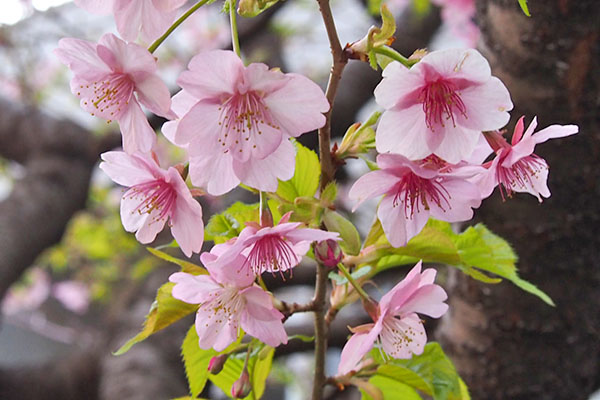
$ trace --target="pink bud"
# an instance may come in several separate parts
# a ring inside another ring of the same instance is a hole
[[[323,241],[319,242],[315,247],[314,251],[316,260],[320,263],[330,268],[336,267],[338,263],[342,260],[343,253],[337,241],[330,239]]]
[[[218,356],[212,357],[210,361],[208,366],[208,370],[211,374],[215,375],[220,373],[222,370],[227,359],[229,355],[230,354],[223,354]]]
[[[252,389],[249,378],[248,370],[245,367],[239,379],[235,381],[232,387],[231,394],[233,398],[238,399],[244,398],[248,396]]]

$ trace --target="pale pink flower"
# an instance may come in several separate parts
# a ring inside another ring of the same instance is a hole
[[[367,173],[358,179],[349,191],[349,198],[358,201],[354,209],[367,199],[385,195],[376,212],[391,246],[402,247],[421,231],[430,217],[449,222],[469,221],[473,215],[473,208],[479,207],[482,197],[476,185],[468,181],[478,170],[470,166],[464,167],[449,165],[435,156],[416,162],[396,154],[382,154],[377,157],[377,163],[381,169]]]
[[[143,244],[152,242],[168,220],[171,228],[171,233],[186,256],[201,250],[204,231],[201,206],[192,196],[189,189],[177,169],[171,167],[167,170],[161,169],[151,157],[140,153],[129,155],[123,152],[113,151],[102,154],[100,168],[114,181],[120,185],[131,188],[121,198],[121,218],[125,229],[129,232],[136,232],[136,238]]]
[[[478,27],[473,21],[475,14],[475,0],[432,0],[432,2],[442,8],[441,13],[442,20],[449,26],[454,35],[465,40],[469,46],[474,46],[479,38],[480,32]]]
[[[3,314],[8,315],[14,315],[26,311],[31,311],[40,307],[48,299],[51,289],[51,280],[49,274],[43,269],[38,267],[34,267],[26,273],[24,281],[12,285],[7,292],[6,296],[1,300],[1,309]]]
[[[315,241],[331,240],[339,240],[339,233],[323,231],[318,229],[304,228],[300,222],[288,222],[292,212],[283,215],[278,225],[262,227],[257,224],[248,223],[229,250],[230,258],[241,253],[248,258],[239,269],[241,274],[245,270],[247,275],[255,276],[267,272],[282,274],[298,265],[305,254],[309,251],[311,243]]]
[[[432,153],[451,163],[457,163],[467,157],[473,151],[482,131],[487,131],[501,128],[509,121],[508,111],[513,107],[508,90],[498,78],[492,77],[489,65],[483,56],[474,49],[462,50],[451,49],[429,53],[419,62],[409,69],[396,62],[390,63],[383,72],[384,78],[375,91],[376,102],[386,109],[379,122],[376,138],[376,148],[381,153],[390,152],[400,154],[412,160],[425,158]]]
[[[534,134],[534,130],[537,126],[537,118],[533,119],[526,131],[524,127],[524,117],[521,117],[515,127],[511,143],[507,143],[499,132],[486,132],[485,136],[496,155],[493,161],[486,163],[488,170],[482,174],[478,175],[473,179],[479,186],[484,197],[489,197],[496,185],[500,185],[501,196],[504,200],[506,196],[511,197],[513,192],[529,193],[538,198],[538,202],[542,202],[542,197],[547,198],[551,196],[547,185],[548,171],[549,167],[545,160],[533,153],[536,145],[553,138],[559,138],[568,136],[578,133],[578,125],[552,125]]]
[[[124,39],[130,42],[136,40],[140,31],[145,41],[151,41],[162,35],[174,21],[178,9],[185,4],[187,0],[75,0],[76,4],[89,12],[102,15],[112,13],[114,15],[118,31]]]
[[[172,100],[178,105],[173,110],[181,119],[166,125],[165,131],[173,130],[172,137],[176,144],[187,147],[190,157],[190,175],[194,185],[206,188],[210,194],[219,195],[228,192],[241,182],[254,188],[265,191],[276,191],[278,179],[287,180],[293,176],[295,152],[294,147],[287,139],[320,127],[324,124],[325,118],[322,113],[329,109],[329,104],[321,89],[307,78],[297,74],[284,74],[278,70],[269,70],[265,64],[253,63],[246,67],[232,51],[216,50],[196,55],[189,64],[188,69],[179,76],[178,83],[184,90]]]
[[[403,280],[386,294],[382,298],[378,305],[372,311],[374,323],[363,325],[352,329],[354,334],[343,348],[337,374],[344,375],[356,369],[360,364],[361,359],[370,351],[378,339],[383,350],[388,356],[399,359],[406,359],[411,358],[413,354],[419,355],[423,352],[427,339],[423,323],[417,314],[424,314],[434,318],[439,318],[449,309],[445,302],[447,295],[443,288],[433,283],[437,272],[433,269],[427,269],[421,273],[421,261],[419,261]]]
[[[53,295],[63,306],[69,310],[79,314],[82,314],[86,312],[90,303],[90,289],[86,284],[76,281],[63,281],[53,285],[52,290]]]
[[[126,43],[112,34],[105,34],[100,40],[98,44],[87,41],[71,38],[61,39],[55,52],[61,61],[73,71],[74,76],[71,82],[71,91],[81,98],[81,107],[94,115],[109,121],[118,120],[123,138],[123,149],[129,153],[137,151],[149,152],[156,142],[156,136],[139,104],[140,103],[156,114],[166,117],[172,116],[170,112],[171,101],[169,90],[156,73],[157,69],[156,60],[146,49],[138,45]]]
[[[245,257],[240,254],[226,262],[214,262],[231,246],[230,242],[213,247],[210,253],[204,253],[200,256],[210,274],[196,276],[181,272],[171,275],[169,281],[176,283],[172,291],[173,298],[192,304],[200,304],[196,317],[195,325],[199,338],[199,346],[203,349],[212,348],[220,352],[237,339],[239,327],[248,334],[273,347],[287,343],[287,335],[283,327],[283,316],[273,305],[272,296],[254,283],[255,276],[238,273],[239,266],[245,262]]]

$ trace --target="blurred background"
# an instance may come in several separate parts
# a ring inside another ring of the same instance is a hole
[[[112,18],[90,15],[67,0],[1,0],[0,9],[0,399],[171,399],[188,393],[179,347],[193,319],[192,315],[117,357],[110,354],[138,332],[159,287],[176,268],[151,256],[121,225],[118,209],[123,189],[115,186],[96,168],[100,153],[120,146],[118,127],[87,115],[69,91],[70,72],[51,54],[61,37],[74,37],[96,41],[104,32],[116,32]],[[545,144],[536,152],[551,165],[549,185],[553,195],[541,205],[532,196],[518,195],[504,203],[497,193],[476,212],[476,219],[509,241],[520,256],[520,275],[549,294],[558,306],[552,308],[508,283],[486,285],[439,265],[442,284],[449,293],[450,312],[439,322],[427,321],[429,337],[440,342],[471,390],[472,399],[591,399],[600,386],[600,173],[600,3],[596,0],[529,0],[530,18],[525,16],[515,0],[389,0],[397,21],[395,48],[407,57],[419,48],[477,47],[490,62],[493,73],[508,86],[515,104],[511,125],[523,114],[528,121],[537,115],[540,126],[574,123],[580,125],[580,133],[574,137]],[[314,0],[286,0],[252,19],[240,19],[240,41],[247,61],[260,61],[288,72],[301,72],[325,87],[330,67],[329,45]],[[219,1],[200,10],[157,50],[160,73],[174,93],[175,80],[192,56],[204,50],[230,47],[228,23]],[[352,123],[363,120],[376,108],[371,95],[381,76],[366,64],[354,60],[346,68],[333,112],[333,131],[338,140]],[[275,364],[264,399],[306,399],[312,376],[312,344],[295,341],[277,349]],[[342,44],[361,39],[371,25],[379,23],[370,11],[379,6],[357,0],[331,0]],[[301,302],[313,296],[314,270],[309,262],[295,269],[293,280],[270,280],[269,285],[281,299]],[[347,307],[332,326],[327,371],[334,374],[348,326],[368,321],[359,307]],[[251,194],[238,189],[225,197],[202,199],[206,219],[238,200],[256,201]],[[337,177],[341,188],[340,211],[351,208],[344,196],[352,181],[367,170],[362,161],[345,164]],[[295,315],[286,322],[287,332],[312,335],[312,315]],[[373,291],[384,292],[407,271],[394,269],[376,279]],[[185,156],[163,141],[157,156],[171,165]],[[365,232],[373,218],[374,203],[351,216]],[[359,393],[350,389],[341,393],[330,391],[327,398],[360,399]],[[226,398],[219,389],[207,387],[204,398]],[[168,230],[158,236],[154,246],[171,242]],[[317,135],[308,133],[300,141],[314,148]],[[150,116],[151,123],[158,131],[164,120]]]

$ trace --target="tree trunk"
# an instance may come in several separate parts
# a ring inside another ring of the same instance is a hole
[[[454,274],[454,287],[449,300],[451,313],[438,330],[439,337],[470,387],[474,399],[585,399],[600,386],[600,215],[600,170],[597,166],[600,152],[599,106],[600,102],[600,3],[596,0],[532,0],[528,2],[532,17],[527,19],[515,0],[478,1],[478,17],[482,31],[481,51],[490,61],[493,73],[508,86],[517,109],[512,112],[512,122],[524,114],[528,123],[537,114],[540,128],[556,123],[577,123],[581,129],[578,135],[545,143],[537,148],[535,153],[546,159],[551,168],[549,184],[553,196],[541,205],[530,195],[518,195],[503,203],[498,194],[486,201],[478,215],[491,229],[511,242],[520,258],[519,265],[521,276],[537,285],[554,299],[557,308],[552,308],[508,283],[489,287],[458,273]]]

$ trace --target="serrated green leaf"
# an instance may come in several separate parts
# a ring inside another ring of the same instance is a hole
[[[236,202],[223,212],[212,216],[205,228],[205,240],[211,240],[218,244],[226,241],[238,235],[245,226],[245,223],[251,221],[258,222],[259,211],[259,207],[258,203],[252,204],[248,204]]]
[[[529,11],[528,7],[527,0],[518,0],[518,2],[523,12],[526,16],[531,17],[530,11]]]
[[[126,342],[123,346],[114,353],[114,355],[120,355],[125,353],[135,344],[144,340],[153,334],[163,329],[193,312],[197,309],[197,305],[189,304],[176,299],[172,297],[171,293],[174,283],[169,282],[162,285],[158,290],[156,298],[146,318],[142,331],[134,337]]]
[[[249,358],[248,367],[248,372],[250,376],[250,381],[252,385],[252,393],[244,399],[260,399],[264,393],[266,385],[266,380],[270,372],[275,348],[269,347],[270,349],[264,358],[259,358],[257,354]],[[230,395],[233,383],[240,377],[243,367],[245,361],[241,358],[237,358],[229,357],[222,370],[218,375],[209,375],[208,379],[221,389],[225,394]]]
[[[170,255],[160,250],[149,247],[145,247],[149,252],[155,256],[166,261],[173,263],[181,267],[181,271],[196,275],[208,274],[208,271],[204,268],[188,261],[177,258]]]
[[[313,151],[303,146],[299,142],[294,142],[297,150],[295,165],[295,172],[293,177],[289,180],[284,182],[280,181],[276,192],[279,197],[291,203],[298,197],[314,197],[318,188],[320,176],[320,166],[317,154]]]
[[[381,376],[402,383],[433,397],[436,400],[463,400],[461,392],[460,379],[452,362],[445,354],[438,343],[434,342],[430,342],[425,347],[424,352],[420,355],[415,355],[409,360],[392,359],[380,366],[377,370],[376,376]],[[384,362],[381,356],[379,348],[371,351],[371,356],[380,363]]]
[[[331,210],[325,210],[323,217],[323,222],[329,231],[339,233],[342,240],[339,243],[344,253],[351,255],[355,255],[359,254],[361,246],[360,236],[353,224],[338,213]]]

